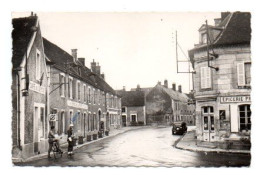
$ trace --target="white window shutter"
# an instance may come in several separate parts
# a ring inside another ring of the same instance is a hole
[[[201,89],[207,88],[206,87],[206,85],[205,82],[206,84],[205,79],[205,67],[201,67],[200,69],[202,70],[200,71],[201,73],[200,77],[201,75]]]
[[[238,112],[237,105],[235,104],[231,104],[230,107],[231,117],[230,115],[231,121],[231,132],[238,132],[239,124],[238,116]]]
[[[237,72],[238,86],[244,86],[245,84],[245,74],[244,67],[244,63],[237,63]]]
[[[211,88],[211,69],[208,67],[206,67],[206,71],[205,72],[206,76],[205,80],[206,82],[206,88]]]

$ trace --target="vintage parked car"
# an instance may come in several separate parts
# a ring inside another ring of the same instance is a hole
[[[185,122],[181,121],[177,122],[174,122],[172,128],[172,135],[178,134],[181,135],[187,132],[187,126]]]

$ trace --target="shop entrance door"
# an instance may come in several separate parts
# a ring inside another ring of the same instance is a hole
[[[210,142],[215,141],[215,127],[214,116],[213,111],[214,113],[213,107],[204,107],[203,110],[203,140],[206,141]]]

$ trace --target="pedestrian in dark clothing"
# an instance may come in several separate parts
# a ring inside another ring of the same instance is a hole
[[[74,124],[70,124],[68,131],[67,130],[68,137],[67,142],[68,140],[68,155],[74,154],[73,153],[73,127],[72,129],[73,125]]]

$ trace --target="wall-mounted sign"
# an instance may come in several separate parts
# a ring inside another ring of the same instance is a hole
[[[88,109],[88,105],[84,104],[69,100],[67,100],[67,105],[72,107],[86,109],[87,110]]]
[[[50,121],[56,121],[57,119],[57,115],[55,114],[50,114],[49,117]]]
[[[251,97],[249,96],[228,96],[226,97],[220,97],[220,102],[223,103],[232,103],[247,102],[251,102]]]
[[[45,95],[45,90],[46,92],[45,87],[39,85],[41,84],[38,84],[32,81],[30,81],[29,86],[30,91],[31,90],[42,94]]]

